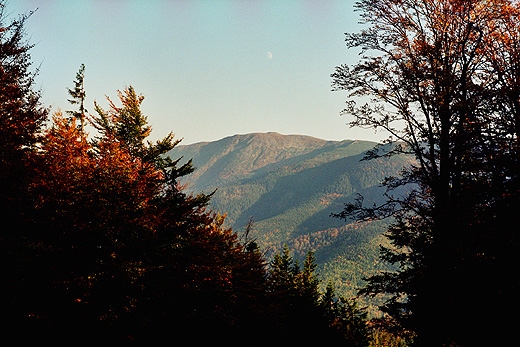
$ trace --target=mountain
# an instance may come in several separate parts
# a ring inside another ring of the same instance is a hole
[[[243,235],[247,225],[252,221],[250,234],[269,258],[274,252],[279,252],[286,243],[297,259],[302,260],[309,250],[314,250],[319,272],[323,277],[325,283],[332,280],[338,292],[344,295],[352,295],[357,287],[363,284],[363,277],[385,268],[378,260],[378,246],[386,240],[381,236],[385,229],[385,222],[357,223],[353,221],[347,222],[331,217],[331,213],[339,213],[346,202],[352,202],[358,193],[363,195],[367,204],[382,202],[384,190],[379,185],[386,176],[397,175],[404,166],[410,163],[410,157],[400,156],[361,161],[365,152],[376,146],[375,142],[350,140],[330,141],[302,135],[283,135],[276,133],[252,133],[227,137],[217,141],[197,143],[174,148],[169,154],[173,159],[182,157],[181,164],[191,158],[197,170],[182,182],[190,192],[215,192],[210,205],[213,210],[227,214],[227,222],[239,235]]]

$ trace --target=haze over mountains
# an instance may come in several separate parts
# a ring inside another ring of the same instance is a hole
[[[382,200],[384,190],[378,185],[385,177],[398,174],[403,167],[411,162],[411,158],[403,156],[362,161],[365,152],[376,146],[375,142],[350,140],[338,141],[329,141],[302,135],[283,135],[276,133],[253,133],[227,137],[217,141],[198,143],[177,147],[168,154],[174,159],[182,157],[181,164],[191,158],[197,170],[182,182],[190,192],[215,192],[209,205],[213,210],[227,214],[227,223],[241,236],[249,221],[253,221],[250,237],[255,238],[261,249],[268,255],[278,252],[287,244],[296,257],[302,259],[310,249],[315,252],[319,272],[324,278],[325,282],[332,281],[340,294],[351,295],[354,288],[363,284],[363,277],[385,267],[378,261],[378,246],[386,240],[381,235],[385,229],[385,222],[356,223],[343,221],[330,216],[341,211],[344,203],[353,201],[357,193],[361,193],[368,204]]]

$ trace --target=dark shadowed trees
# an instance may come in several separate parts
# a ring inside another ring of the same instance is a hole
[[[302,267],[290,254],[289,248],[285,245],[282,251],[274,256],[270,264],[267,276],[267,298],[269,318],[268,324],[271,340],[286,344],[290,343],[304,345],[314,341],[328,345],[339,345],[357,347],[368,346],[370,330],[367,324],[367,314],[365,310],[357,306],[357,302],[353,299],[349,300],[336,296],[332,285],[328,285],[326,290],[323,294],[319,289],[321,281],[318,277],[314,255],[312,252],[307,253]]]
[[[27,192],[27,183],[32,177],[31,169],[41,129],[47,119],[47,110],[41,107],[39,91],[34,89],[34,78],[37,72],[31,72],[30,50],[33,46],[26,42],[24,27],[26,20],[30,17],[31,13],[13,18],[6,17],[5,2],[0,2],[0,136],[1,140],[0,145],[0,213],[2,213],[2,224],[8,228],[21,222],[19,214],[25,204],[22,200]]]
[[[114,342],[151,342],[164,343],[186,338],[195,340],[214,339],[219,340],[237,338],[257,328],[254,308],[262,307],[265,275],[264,264],[259,251],[241,244],[233,231],[223,227],[224,217],[206,209],[210,196],[185,194],[178,182],[179,178],[194,171],[190,163],[177,167],[177,162],[164,155],[178,143],[171,135],[154,143],[146,140],[152,129],[139,109],[143,99],[130,87],[119,93],[120,107],[111,102],[109,112],[95,106],[99,115],[88,117],[100,134],[89,140],[75,118],[69,119],[59,112],[54,114],[52,126],[45,132],[39,151],[43,163],[32,188],[37,233],[31,236],[35,255],[27,262],[34,273],[29,277],[33,284],[25,315],[36,317],[31,324],[40,331],[39,337],[74,342],[79,335],[87,334],[92,341],[102,336]],[[12,324],[27,325],[27,316]]]
[[[496,317],[507,317],[506,302],[518,308],[517,281],[510,276],[512,270],[511,245],[518,245],[518,221],[510,216],[518,202],[518,92],[517,65],[518,4],[510,1],[449,0],[445,1],[404,1],[364,0],[355,5],[367,27],[362,32],[346,36],[347,47],[362,50],[360,62],[353,66],[339,66],[333,74],[333,90],[347,90],[349,99],[344,112],[353,116],[352,126],[380,128],[389,132],[393,150],[385,151],[383,146],[368,153],[368,158],[405,153],[414,154],[417,163],[403,170],[401,177],[388,178],[384,183],[388,189],[387,202],[380,206],[364,207],[361,199],[347,206],[337,217],[365,219],[393,217],[393,223],[386,233],[394,247],[382,248],[382,259],[401,267],[397,273],[386,273],[370,278],[368,285],[362,292],[367,295],[390,294],[382,309],[405,330],[414,332],[417,345],[471,345],[501,341],[510,327],[505,321],[498,322]],[[410,195],[400,196],[395,188],[405,186],[411,190]]]
[[[43,125],[47,119],[47,110],[40,105],[40,92],[34,89],[34,79],[37,71],[31,71],[30,51],[33,46],[26,41],[24,25],[31,15],[31,13],[12,18],[8,17],[4,1],[0,1],[0,221],[0,268],[3,275],[0,319],[2,324],[19,317],[23,312],[16,307],[24,302],[15,299],[23,297],[30,285],[23,273],[32,252],[23,243],[34,230],[31,223],[31,212],[30,183],[35,177],[35,168],[39,165],[37,147]]]

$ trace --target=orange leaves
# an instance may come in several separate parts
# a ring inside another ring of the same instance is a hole
[[[64,117],[60,111],[53,115],[53,125],[45,134],[42,149],[44,153],[44,157],[49,165],[55,170],[62,171],[70,171],[83,172],[90,163],[89,153],[90,147],[85,136],[77,129],[75,119],[70,121]]]
[[[171,322],[182,321],[194,312],[202,318],[207,313],[219,318],[229,314],[220,312],[226,310],[234,314],[235,298],[242,300],[241,292],[261,292],[264,276],[263,261],[259,252],[252,248],[245,249],[233,231],[223,226],[225,217],[206,210],[209,196],[202,193],[195,196],[183,193],[177,178],[192,172],[191,163],[179,167],[166,154],[177,143],[169,136],[153,145],[145,140],[151,129],[139,108],[143,98],[129,89],[119,95],[122,106],[111,105],[108,113],[97,106],[98,118],[92,118],[98,133],[91,138],[76,125],[79,121],[75,116],[69,119],[60,112],[54,113],[52,125],[45,132],[37,154],[41,164],[35,168],[36,174],[31,186],[32,199],[35,203],[34,224],[35,243],[42,256],[38,265],[50,271],[42,286],[53,289],[48,311],[57,317],[69,318],[68,307],[74,307],[71,313],[86,320],[93,318],[92,324],[130,322],[132,330],[139,329],[140,315],[147,321],[162,325],[165,317]],[[90,310],[89,317],[84,317],[84,309]],[[184,300],[188,294],[196,300]],[[257,287],[251,290],[252,281]]]
[[[89,151],[90,147],[85,137],[80,134],[75,125],[75,121],[69,122],[60,111],[53,115],[54,125],[45,132],[41,147],[42,166],[37,168],[37,180],[32,184],[33,188],[38,194],[37,198],[40,202],[39,207],[42,208],[41,203],[46,202],[55,205],[69,205],[76,200],[75,196],[81,191],[85,181],[91,176],[93,171]]]
[[[122,211],[135,211],[145,209],[148,204],[159,192],[163,179],[163,172],[154,167],[153,163],[147,163],[131,154],[124,143],[107,134],[94,143],[88,140],[86,135],[76,126],[76,118],[68,119],[60,112],[53,114],[53,125],[46,132],[40,149],[44,164],[38,175],[38,179],[33,185],[33,189],[38,192],[39,207],[44,208],[43,204],[62,217],[65,213],[71,220],[72,225],[81,226],[92,225],[92,219],[110,219],[112,215],[126,214]]]

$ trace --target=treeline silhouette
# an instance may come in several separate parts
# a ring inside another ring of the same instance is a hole
[[[515,340],[520,305],[517,250],[520,246],[520,226],[517,214],[520,209],[520,2],[505,0],[413,0],[409,1],[363,0],[355,4],[364,26],[361,32],[345,34],[347,47],[361,52],[359,61],[352,65],[339,65],[333,74],[333,89],[345,91],[349,98],[344,112],[352,117],[350,125],[385,130],[390,136],[387,142],[394,147],[379,146],[367,154],[367,160],[407,153],[414,156],[416,163],[404,169],[399,176],[386,178],[387,200],[380,204],[367,204],[362,196],[347,203],[337,217],[361,220],[392,220],[385,234],[390,243],[381,248],[381,259],[398,267],[398,271],[388,271],[370,277],[360,294],[385,298],[383,323],[410,337],[414,346],[505,346]],[[411,189],[407,195],[398,193],[404,186]]]
[[[331,285],[321,293],[313,253],[307,253],[303,266],[298,265],[286,247],[268,263],[247,230],[242,238],[234,231],[223,226],[225,217],[206,208],[212,194],[186,194],[178,180],[194,170],[191,161],[179,166],[179,160],[164,155],[179,143],[171,134],[155,142],[147,140],[152,130],[140,108],[144,98],[131,87],[118,92],[117,102],[107,98],[109,108],[105,109],[95,102],[93,114],[86,110],[84,82],[85,66],[81,65],[72,88],[68,89],[74,110],[50,113],[41,103],[39,91],[34,89],[35,72],[30,71],[30,44],[25,41],[24,24],[31,13],[7,21],[4,1],[0,5],[0,209],[2,230],[0,235],[2,283],[0,326],[3,340],[23,345],[28,343],[79,344],[109,343],[142,345],[184,343],[195,345],[221,343],[228,345],[261,346],[284,343],[306,344],[311,340],[327,344],[354,346],[368,346],[370,333],[365,312],[355,301],[337,297]]]

